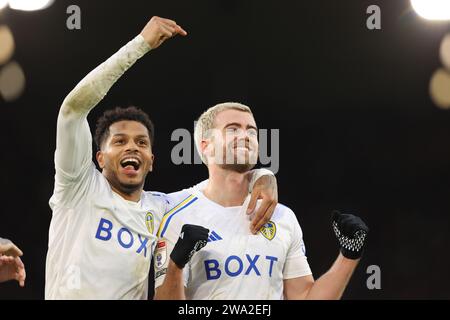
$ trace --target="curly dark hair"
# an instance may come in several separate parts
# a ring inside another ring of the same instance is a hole
[[[111,125],[117,122],[122,121],[135,121],[139,122],[144,125],[147,129],[149,134],[150,140],[152,147],[154,143],[154,126],[147,113],[136,107],[131,106],[126,108],[117,107],[114,109],[106,111],[97,121],[95,135],[94,139],[97,146],[98,150],[100,150],[102,145],[109,135],[109,129]]]

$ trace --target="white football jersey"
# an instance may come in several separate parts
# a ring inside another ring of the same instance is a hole
[[[178,193],[178,197],[183,199],[178,205],[165,214],[158,231],[159,238],[155,254],[155,287],[162,285],[168,265],[170,253],[178,239],[183,224],[190,224],[199,225],[209,229],[210,233],[207,245],[194,255],[183,271],[187,298],[197,300],[201,299],[268,300],[283,299],[283,280],[311,275],[311,271],[305,255],[305,248],[302,236],[302,231],[295,215],[290,209],[282,205],[277,206],[270,222],[256,235],[252,235],[250,231],[250,221],[245,212],[246,206],[234,207],[224,207],[210,200],[198,189],[192,188]]]
[[[147,299],[148,279],[151,260],[156,238],[155,234],[166,208],[166,201],[163,197],[147,192],[143,192],[140,202],[136,203],[125,200],[113,191],[105,177],[96,168],[91,161],[89,167],[82,171],[81,176],[74,179],[57,170],[54,193],[49,202],[53,212],[49,236],[49,245],[46,264],[46,286],[45,295],[46,299]]]
[[[147,295],[147,281],[152,253],[156,242],[155,233],[164,214],[172,201],[177,201],[177,196],[143,192],[139,203],[129,202],[113,192],[108,182],[96,168],[92,161],[92,138],[87,120],[88,114],[106,95],[115,82],[139,59],[152,50],[142,35],[138,35],[112,56],[88,74],[65,98],[58,117],[55,162],[56,175],[54,193],[50,201],[53,215],[50,227],[46,269],[46,284],[45,295],[47,299],[145,299]]]

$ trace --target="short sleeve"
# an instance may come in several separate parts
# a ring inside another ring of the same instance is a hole
[[[291,214],[290,217],[292,220],[291,224],[293,229],[291,234],[293,234],[283,270],[283,280],[291,279],[304,276],[311,275],[312,273],[307,260],[305,244],[304,244],[302,231],[298,221],[294,213],[290,211]]]

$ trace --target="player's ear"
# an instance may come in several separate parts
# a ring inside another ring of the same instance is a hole
[[[104,159],[104,155],[102,151],[101,150],[96,153],[96,157],[98,164],[101,169],[104,169],[105,163]]]
[[[152,154],[150,163],[149,170],[148,172],[152,172],[153,170],[153,165],[155,158],[156,157]]]
[[[212,153],[212,149],[213,145],[209,139],[206,139],[201,141],[201,154],[206,158],[208,158],[208,156],[211,156],[213,152]]]

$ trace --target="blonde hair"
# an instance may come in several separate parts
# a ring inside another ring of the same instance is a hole
[[[251,109],[247,106],[243,104],[234,102],[228,102],[216,105],[210,108],[201,115],[196,124],[194,132],[194,137],[196,149],[200,156],[204,164],[207,164],[207,158],[202,154],[201,147],[201,143],[205,138],[209,138],[209,134],[214,127],[215,123],[215,119],[219,113],[228,110],[236,110],[249,113],[253,115]]]

